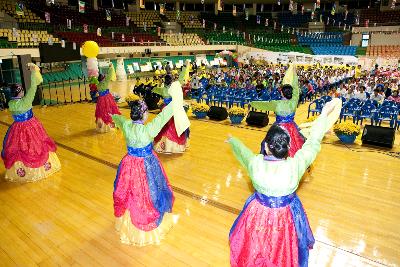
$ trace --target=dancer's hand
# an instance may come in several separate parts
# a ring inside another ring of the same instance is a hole
[[[323,114],[327,116],[332,112],[334,111],[336,105],[334,101],[328,101],[330,102],[326,103],[322,110],[321,114]]]
[[[37,70],[38,67],[36,67],[38,66],[32,63],[28,63],[27,66],[27,67],[29,71],[33,71]]]
[[[228,143],[229,143],[229,142],[233,136],[231,136],[233,135],[229,133],[228,136],[228,138],[223,142]]]

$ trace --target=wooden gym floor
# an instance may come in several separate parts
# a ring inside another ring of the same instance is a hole
[[[229,133],[242,139],[256,153],[267,128],[260,129],[245,126],[232,126],[227,122],[218,123],[205,120],[192,120],[190,149],[184,155],[159,155],[174,189],[176,199],[173,212],[180,215],[178,222],[160,245],[141,248],[121,244],[114,228],[112,193],[117,165],[126,152],[125,144],[120,130],[98,135],[94,129],[94,104],[84,103],[43,108],[35,107],[34,111],[58,146],[57,152],[62,163],[62,171],[38,183],[17,184],[0,181],[0,266],[219,266],[229,266],[228,233],[233,222],[253,189],[247,175],[235,159],[229,147],[224,141]],[[400,193],[399,138],[398,133],[395,148],[390,150],[361,146],[359,139],[355,145],[347,146],[340,144],[335,136],[328,134],[323,142],[322,149],[313,166],[311,174],[305,175],[298,191],[309,218],[316,242],[310,258],[310,266],[400,266],[400,211]],[[9,112],[0,112],[0,135],[4,136],[12,120]],[[308,104],[299,107],[296,117],[298,123],[304,122]],[[121,104],[123,115],[128,116],[129,111]],[[4,177],[4,167],[1,163],[0,175]],[[116,85],[126,92],[128,87]]]

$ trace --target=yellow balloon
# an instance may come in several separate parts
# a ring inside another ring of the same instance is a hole
[[[88,58],[96,58],[99,53],[99,47],[97,43],[93,41],[87,41],[83,44],[82,49],[82,51],[84,55]]]

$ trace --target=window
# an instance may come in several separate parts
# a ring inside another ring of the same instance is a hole
[[[363,47],[367,47],[369,43],[369,41],[370,35],[366,33],[363,33],[362,35],[362,39],[361,46]]]

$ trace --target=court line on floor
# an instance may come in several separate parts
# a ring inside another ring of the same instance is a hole
[[[197,194],[179,187],[171,185],[173,191],[189,198],[201,201],[205,201],[206,204],[227,212],[237,215],[239,214],[241,210],[219,202],[210,199],[204,200],[203,197]],[[66,145],[56,141],[55,142],[58,146],[64,149],[73,153],[92,160],[109,167],[114,169],[118,169],[118,165],[103,159],[99,158],[87,153]],[[378,264],[382,266],[388,266],[377,261],[358,254],[354,252],[338,247],[332,244],[327,243],[323,241],[315,240],[317,242],[341,251],[346,252],[353,255],[361,258],[368,261]],[[0,124],[6,126],[11,126],[11,124],[0,120]]]

